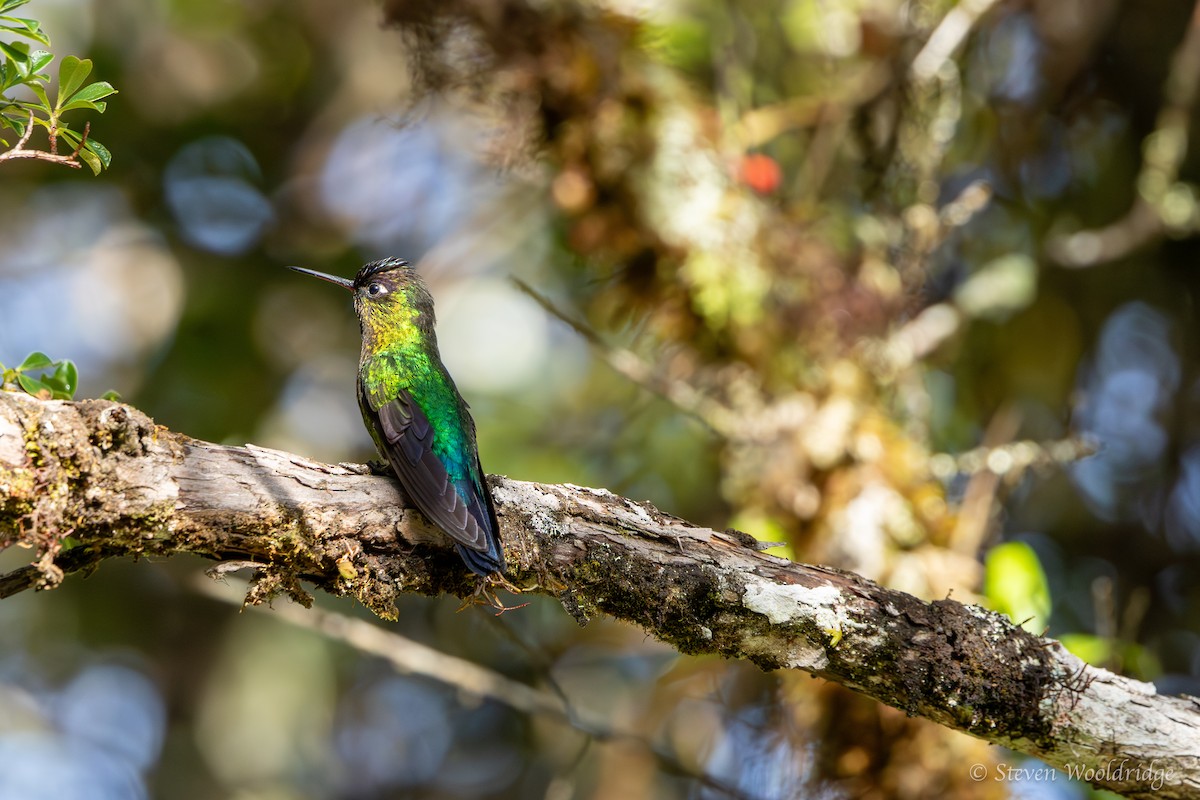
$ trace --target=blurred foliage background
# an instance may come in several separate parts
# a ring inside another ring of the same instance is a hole
[[[437,297],[442,354],[475,412],[485,468],[521,479],[603,486],[704,525],[746,529],[795,558],[836,564],[918,595],[988,602],[1095,662],[1173,691],[1200,694],[1200,392],[1196,353],[1197,156],[1186,149],[1200,59],[1181,43],[1198,29],[1186,0],[1034,0],[956,4],[931,0],[690,0],[322,2],[315,0],[36,0],[21,11],[42,21],[57,54],[86,56],[120,92],[91,124],[114,158],[100,178],[36,161],[0,166],[0,362],[13,365],[34,349],[78,363],[83,397],[114,389],[165,426],[214,442],[262,444],[336,462],[371,456],[352,392],[358,333],[345,296],[282,270],[291,263],[349,275],[366,260],[397,254],[419,265]],[[800,675],[762,674],[750,665],[680,656],[630,628],[600,619],[582,630],[550,599],[497,619],[449,600],[405,599],[395,631],[534,685],[557,687],[590,727],[637,734],[608,741],[404,674],[317,634],[213,602],[189,588],[205,563],[181,560],[110,565],[48,594],[16,596],[0,605],[0,798],[296,798],[1084,797],[1067,779],[1033,785],[970,780],[967,764],[1020,759]],[[566,324],[508,280],[518,276],[575,325]],[[321,597],[323,607],[363,617],[348,601]]]

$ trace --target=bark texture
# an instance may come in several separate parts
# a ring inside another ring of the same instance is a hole
[[[1033,636],[996,613],[948,599],[928,603],[843,571],[794,563],[758,552],[752,538],[738,532],[708,530],[604,490],[524,482],[491,476],[512,581],[528,591],[554,595],[579,622],[603,613],[632,622],[683,652],[749,659],[764,669],[798,669],[850,687],[889,705],[1038,757],[1094,784],[1133,797],[1200,797],[1200,699],[1159,695],[1152,686],[1088,666],[1051,640]],[[261,602],[281,592],[307,604],[303,580],[328,593],[353,596],[385,619],[394,615],[393,599],[401,592],[470,594],[475,584],[445,538],[412,509],[396,483],[355,464],[328,465],[267,448],[218,446],[169,431],[128,405],[103,401],[52,402],[0,391],[0,549],[16,544],[32,548],[32,564],[0,576],[0,598],[31,588],[53,588],[69,573],[93,569],[106,558],[191,553],[222,562],[218,569],[252,566],[257,570],[248,602]]]

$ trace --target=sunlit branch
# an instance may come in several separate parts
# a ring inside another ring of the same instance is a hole
[[[581,622],[598,613],[625,619],[686,654],[713,654],[751,661],[765,669],[799,670],[841,684],[906,712],[1075,770],[1090,769],[1094,784],[1135,797],[1194,797],[1200,789],[1200,707],[1189,699],[1159,695],[1153,686],[1086,665],[1056,642],[1030,634],[999,614],[948,599],[928,602],[837,569],[799,564],[761,553],[748,534],[704,528],[603,490],[563,484],[537,484],[490,476],[507,555],[507,576],[526,592],[552,595]],[[303,579],[325,593],[354,597],[381,616],[393,617],[400,592],[468,596],[476,587],[444,538],[413,510],[396,483],[357,465],[331,465],[264,448],[221,446],[162,429],[133,407],[106,401],[41,401],[16,392],[0,392],[0,542],[27,546],[36,565],[0,578],[0,597],[22,587],[51,587],[60,574],[94,569],[109,558],[195,554],[222,562],[254,562],[257,571],[248,600],[260,603],[281,592],[304,601]],[[1143,770],[1105,771],[1114,757]]]
[[[31,149],[26,147],[33,130],[35,117],[34,112],[30,110],[29,117],[25,130],[15,145],[10,149],[0,153],[0,162],[15,159],[35,159],[63,165],[73,168],[78,169],[82,166],[77,156],[86,142],[89,127],[86,127],[79,145],[71,154],[66,156],[56,153],[56,138],[51,136],[51,152]]]

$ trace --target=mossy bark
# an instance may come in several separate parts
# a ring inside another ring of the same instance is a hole
[[[581,624],[594,614],[608,614],[632,622],[683,652],[752,660],[763,669],[799,669],[852,688],[887,704],[1093,777],[1092,783],[1135,797],[1200,797],[1200,702],[1156,694],[1154,687],[1087,666],[1052,640],[1035,637],[994,612],[948,600],[928,603],[841,570],[798,564],[759,552],[743,533],[705,529],[604,490],[529,483],[491,476],[512,581],[527,591],[554,595]],[[394,616],[394,599],[400,592],[469,596],[475,585],[447,540],[410,507],[398,484],[361,466],[324,464],[270,449],[214,445],[169,431],[130,406],[102,401],[48,402],[0,391],[0,548],[17,544],[33,549],[31,565],[0,577],[0,598],[28,588],[53,588],[69,573],[92,569],[108,558],[193,553],[219,562],[218,571],[250,566],[257,571],[247,602],[260,603],[280,592],[307,603],[303,580],[321,591],[354,597],[385,619]]]

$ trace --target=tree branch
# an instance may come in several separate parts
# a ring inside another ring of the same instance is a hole
[[[35,116],[34,112],[30,110],[28,122],[24,131],[15,145],[7,151],[0,152],[0,162],[13,159],[30,158],[61,164],[78,170],[82,166],[78,159],[78,154],[84,145],[91,123],[87,124],[80,144],[70,156],[57,155],[56,137],[51,135],[51,152],[28,149],[26,146],[33,131]]]
[[[1032,755],[1099,786],[1135,797],[1200,797],[1200,700],[1158,695],[1152,686],[1088,666],[1053,641],[1033,636],[998,614],[947,599],[928,603],[840,570],[792,563],[757,551],[753,539],[738,532],[706,529],[603,490],[529,483],[491,476],[512,579],[518,585],[556,597],[581,623],[599,612],[632,622],[686,654],[710,653],[752,661],[764,669],[799,669],[852,688],[899,709]],[[105,401],[51,402],[0,391],[0,548],[18,543],[36,550],[35,564],[0,577],[0,596],[56,585],[64,573],[92,569],[106,558],[186,553],[258,567],[247,601],[260,602],[281,591],[305,603],[303,579],[332,594],[354,596],[384,618],[394,616],[393,600],[401,592],[470,594],[474,584],[445,539],[411,509],[396,482],[355,465],[328,465],[269,449],[208,444],[162,428],[133,407]]]

